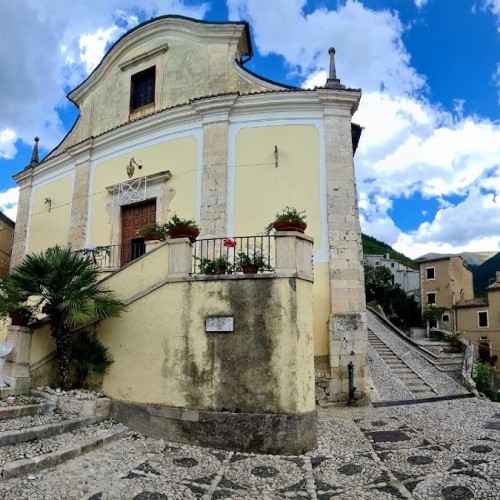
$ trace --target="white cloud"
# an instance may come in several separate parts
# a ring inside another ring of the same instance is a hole
[[[475,13],[477,12],[477,6],[482,10],[490,10],[497,18],[497,29],[500,33],[500,0],[475,0],[480,3],[474,3],[472,7],[472,12]]]
[[[425,79],[412,68],[410,58],[402,42],[403,26],[395,12],[370,10],[358,2],[349,0],[335,11],[323,8],[304,15],[305,0],[277,0],[270,5],[266,0],[227,0],[231,18],[247,18],[251,21],[257,47],[263,55],[274,53],[283,56],[290,68],[304,78],[304,87],[323,86],[326,80],[328,63],[327,48],[333,45],[336,49],[337,75],[344,84],[364,89],[361,106],[353,119],[365,127],[355,161],[357,171],[361,225],[365,232],[389,243],[394,243],[411,255],[418,256],[422,248],[439,249],[452,245],[456,248],[498,248],[500,222],[494,218],[495,206],[491,205],[494,192],[500,194],[498,163],[500,156],[500,124],[472,116],[464,116],[464,102],[456,100],[453,112],[444,111],[441,107],[426,100],[421,93],[426,91]],[[397,227],[389,214],[394,199],[416,193],[437,200],[440,208],[432,222],[421,225],[416,231],[405,233]],[[443,198],[452,195],[466,196],[465,201],[456,206]],[[460,221],[469,221],[470,231],[460,230]],[[417,2],[417,7],[422,7],[425,2]],[[486,222],[475,223],[476,217]],[[478,241],[487,246],[478,247]]]
[[[11,188],[6,191],[0,191],[0,211],[2,212],[14,221],[16,220],[17,214],[17,210],[19,194],[19,187],[14,187],[16,188]]]
[[[364,7],[360,2],[349,0],[337,10],[318,9],[305,16],[302,10],[306,4],[306,0],[254,0],[227,0],[230,19],[247,19],[251,22],[256,45],[260,53],[264,55],[274,53],[284,57],[291,69],[306,79],[312,74],[327,70],[329,63],[328,48],[333,45],[336,49],[336,59],[337,75],[343,83],[349,86],[360,87],[365,91],[378,91],[382,87],[392,95],[409,94],[423,87],[424,79],[409,65],[410,57],[400,39],[404,28],[397,14],[388,10],[374,11]]]
[[[427,4],[428,2],[428,0],[414,0],[414,2],[417,8],[421,8]]]
[[[14,157],[17,152],[15,145],[17,138],[16,134],[13,130],[9,128],[5,128],[4,130],[0,130],[0,159],[10,159]]]
[[[137,24],[139,11],[148,19],[153,16],[164,14],[179,14],[199,18],[204,16],[208,8],[207,4],[191,5],[183,0],[78,0],[51,0],[47,3],[36,0],[2,1],[0,20],[0,66],[2,70],[0,81],[0,131],[11,130],[26,144],[32,145],[34,135],[40,135],[40,148],[50,149],[55,146],[66,132],[57,112],[57,107],[69,105],[64,94],[83,80],[101,59],[107,44],[117,39],[124,31]],[[14,154],[13,145],[1,150],[4,156]]]
[[[89,34],[84,34],[79,38],[80,58],[85,66],[86,72],[89,73],[95,68],[102,58],[106,48],[107,44],[111,41],[116,39],[118,34],[122,32],[117,26],[113,25],[107,29],[103,29],[99,28],[96,32]]]
[[[480,118],[455,116],[443,111],[424,100],[415,98],[394,98],[378,93],[365,94],[355,119],[365,127],[356,157],[357,173],[362,227],[363,231],[396,246],[409,255],[415,257],[439,247],[443,251],[447,244],[457,248],[476,248],[479,241],[489,245],[482,250],[496,249],[500,240],[500,203],[493,203],[494,194],[500,195],[500,125]],[[441,207],[432,222],[422,224],[416,231],[405,234],[394,225],[389,215],[390,200],[416,193],[438,200]],[[453,195],[466,196],[466,200],[455,206],[442,198]]]

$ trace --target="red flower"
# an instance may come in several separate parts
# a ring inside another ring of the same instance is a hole
[[[236,241],[229,238],[227,238],[223,240],[223,246],[226,247],[230,247],[232,248],[236,247],[237,243]]]

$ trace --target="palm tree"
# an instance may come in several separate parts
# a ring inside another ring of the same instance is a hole
[[[72,331],[76,326],[120,315],[125,309],[124,305],[99,279],[98,268],[92,260],[67,248],[56,246],[42,252],[27,255],[21,264],[12,270],[9,276],[2,283],[2,299],[3,305],[0,310],[4,315],[9,311],[24,310],[45,314],[48,318],[52,336],[56,345],[56,353],[60,371],[61,389],[66,390],[70,389],[71,337]]]

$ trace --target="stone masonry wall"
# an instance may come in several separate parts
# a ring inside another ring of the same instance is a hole
[[[330,269],[331,315],[329,325],[329,359],[332,378],[330,392],[333,399],[344,398],[348,388],[348,376],[347,365],[352,360],[355,370],[355,378],[354,382],[360,395],[364,392],[366,372],[366,309],[362,260],[361,229],[360,231],[355,175],[354,171],[350,119],[353,102],[342,104],[333,101],[337,96],[331,95],[323,97],[325,101],[324,122],[325,126],[325,152],[328,184],[327,191],[329,241],[330,253]]]

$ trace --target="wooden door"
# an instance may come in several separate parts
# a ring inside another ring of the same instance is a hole
[[[121,219],[122,221],[122,242],[121,263],[123,265],[137,258],[145,253],[145,249],[144,238],[137,236],[137,230],[156,222],[156,198],[142,203],[122,207]]]

